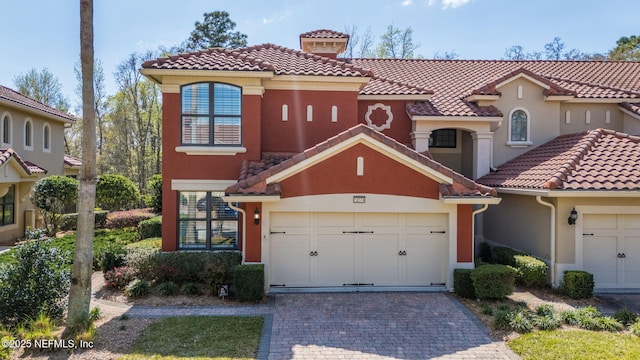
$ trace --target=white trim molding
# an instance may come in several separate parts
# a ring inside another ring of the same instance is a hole
[[[237,180],[215,180],[193,179],[171,179],[171,190],[184,191],[224,191],[228,187],[233,185],[237,183]]]
[[[175,148],[175,152],[182,152],[188,155],[225,155],[229,156],[234,155],[241,153],[246,153],[247,149],[244,147],[227,147],[195,146],[179,146]]]

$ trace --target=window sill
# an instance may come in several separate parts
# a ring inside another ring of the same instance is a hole
[[[241,153],[246,153],[246,147],[225,147],[195,146],[179,146],[175,148],[175,152],[180,152],[185,153],[188,155],[225,155],[229,156],[234,155]]]
[[[513,148],[526,148],[533,145],[533,142],[529,141],[523,142],[514,142],[511,141],[507,142],[507,145]]]

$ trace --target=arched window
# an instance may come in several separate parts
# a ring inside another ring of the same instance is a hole
[[[4,115],[3,113],[1,128],[2,126],[2,145],[5,146],[10,146],[11,144],[11,130],[12,120],[9,114],[5,113]]]
[[[242,128],[242,87],[220,83],[197,83],[183,86],[181,90],[181,144],[186,145],[223,146],[238,146],[242,144],[241,132]]]
[[[45,124],[43,128],[43,150],[46,152],[50,152],[51,148],[50,149],[51,139],[51,132],[49,124]]]
[[[509,138],[508,145],[531,145],[530,134],[530,116],[527,110],[521,108],[517,108],[512,110],[509,116]]]
[[[31,120],[32,119],[27,118],[25,122],[24,129],[24,145],[25,149],[30,150],[34,149],[33,148],[33,124]]]

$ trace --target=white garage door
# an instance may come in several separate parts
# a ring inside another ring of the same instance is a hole
[[[583,266],[585,270],[593,274],[596,288],[640,288],[640,214],[584,214],[583,247],[584,255]]]
[[[351,213],[271,213],[269,270],[271,286],[299,287],[304,286],[424,286],[444,284],[448,259],[448,244],[446,232],[447,214]]]

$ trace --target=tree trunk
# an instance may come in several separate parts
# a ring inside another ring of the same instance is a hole
[[[95,224],[95,216],[94,212],[97,177],[96,168],[96,138],[93,75],[94,71],[93,28],[93,0],[80,0],[80,27],[83,117],[82,130],[82,166],[78,204],[77,239],[72,272],[67,323],[64,336],[69,337],[85,330],[89,324],[88,320],[90,307],[91,293],[91,279],[93,262],[92,249]]]

